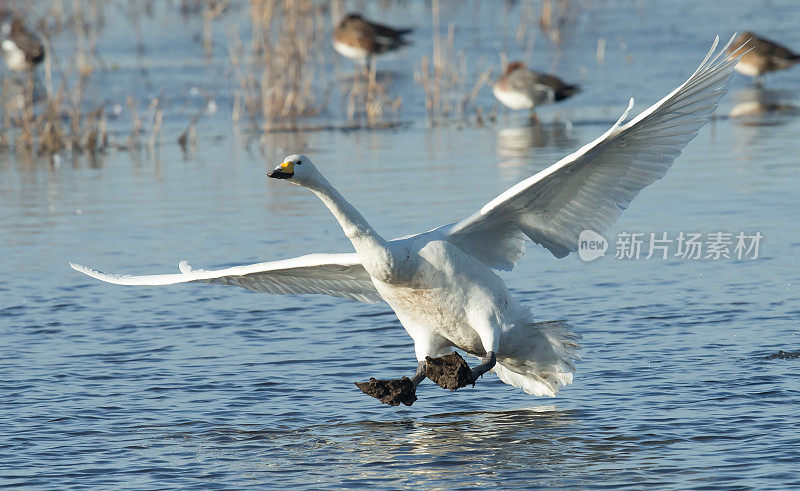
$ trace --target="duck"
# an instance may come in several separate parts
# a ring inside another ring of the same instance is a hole
[[[44,60],[45,50],[43,43],[35,34],[28,30],[20,19],[7,13],[2,15],[0,22],[0,46],[5,64],[12,71],[20,72],[32,70]]]
[[[72,268],[101,281],[123,285],[169,285],[189,282],[230,285],[272,294],[324,294],[364,302],[386,302],[412,339],[417,365],[413,375],[390,379],[373,379],[355,384],[363,392],[390,406],[411,405],[417,400],[417,388],[426,377],[444,389],[455,390],[476,384],[485,373],[494,372],[500,380],[535,396],[555,396],[560,388],[572,383],[580,348],[580,337],[565,320],[538,321],[529,307],[513,295],[497,271],[510,271],[524,255],[527,241],[534,241],[558,259],[578,250],[580,234],[587,229],[599,233],[611,226],[643,188],[663,177],[684,148],[711,117],[725,91],[739,57],[717,50],[718,37],[703,61],[687,80],[627,123],[633,99],[616,123],[594,140],[550,166],[510,187],[466,218],[411,236],[386,240],[334,186],[306,154],[288,155],[266,177],[305,188],[321,200],[352,244],[353,252],[312,254],[299,257],[215,270],[193,269],[183,261],[179,263],[179,273],[136,276],[109,274],[70,262]],[[471,368],[457,350],[477,358],[478,364]]]
[[[762,86],[761,78],[764,74],[789,68],[800,61],[800,55],[786,47],[749,31],[745,31],[739,35],[729,47],[729,52],[736,52],[744,47],[744,51],[739,62],[735,68],[740,73],[752,77],[756,86]]]
[[[562,101],[581,92],[579,85],[566,83],[556,76],[535,71],[529,69],[526,64],[520,61],[515,61],[508,64],[504,72],[493,86],[493,95],[504,105],[513,110],[530,109],[533,117],[536,106]]]
[[[409,44],[405,36],[411,32],[412,28],[395,28],[373,22],[356,13],[347,13],[333,31],[333,46],[335,50],[345,57],[359,61],[367,68],[375,56],[398,49]]]

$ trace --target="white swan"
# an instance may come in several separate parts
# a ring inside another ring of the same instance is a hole
[[[562,322],[536,323],[529,309],[516,301],[494,269],[509,271],[522,256],[526,237],[542,245],[560,259],[577,249],[579,233],[586,229],[600,232],[612,224],[640,190],[663,176],[677,156],[714,112],[739,57],[735,53],[724,56],[725,47],[715,55],[718,37],[705,59],[687,81],[627,124],[622,124],[633,105],[633,99],[619,120],[603,135],[548,168],[508,189],[466,219],[417,235],[387,241],[373,229],[364,217],[325,179],[306,155],[290,155],[269,176],[303,186],[315,193],[332,213],[357,252],[348,254],[315,254],[284,260],[212,271],[193,270],[181,261],[179,274],[143,276],[110,275],[71,263],[73,268],[100,280],[123,285],[160,285],[195,282],[235,285],[255,291],[286,294],[319,293],[367,302],[386,301],[414,341],[418,365],[414,378],[358,384],[363,391],[393,405],[414,403],[416,387],[426,376],[452,390],[472,382],[491,369],[505,382],[532,394],[554,396],[561,385],[571,384],[578,339]],[[441,356],[455,348],[481,358],[481,364],[471,371],[454,353]]]

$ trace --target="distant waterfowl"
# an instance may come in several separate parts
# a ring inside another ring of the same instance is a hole
[[[366,20],[360,14],[346,14],[334,30],[333,37],[333,45],[337,52],[348,58],[360,61],[367,66],[374,56],[397,49],[410,43],[404,37],[413,30],[406,28],[398,29]]]
[[[6,66],[12,71],[25,71],[31,69],[43,61],[45,54],[44,46],[39,38],[27,29],[19,19],[4,13],[0,22],[0,46]]]
[[[569,84],[554,76],[530,70],[523,62],[516,61],[509,64],[502,75],[493,86],[493,92],[496,98],[504,105],[515,110],[530,109],[533,114],[535,106],[560,101],[570,97],[580,92],[579,85]]]
[[[411,405],[416,399],[416,387],[426,376],[443,387],[454,390],[476,382],[485,373],[492,370],[501,380],[534,395],[554,396],[561,386],[572,383],[579,339],[564,321],[536,322],[530,310],[514,298],[495,270],[511,270],[524,254],[525,242],[530,238],[560,259],[577,250],[580,232],[586,230],[601,232],[614,222],[642,188],[661,178],[717,107],[739,57],[734,53],[724,56],[725,49],[715,54],[718,38],[698,68],[685,82],[629,122],[624,122],[633,105],[633,99],[617,122],[600,137],[542,171],[514,185],[467,218],[421,234],[390,240],[385,240],[304,155],[289,155],[267,176],[305,187],[317,195],[333,215],[354,247],[355,253],[306,255],[297,258],[210,271],[192,269],[182,261],[179,265],[180,273],[145,276],[110,275],[71,263],[72,268],[100,280],[123,285],[163,285],[192,282],[234,285],[255,291],[285,294],[326,294],[365,302],[386,301],[414,341],[417,364],[415,375],[394,380],[374,380],[358,384],[362,391],[392,405]],[[472,370],[452,349],[456,348],[482,359]]]
[[[761,76],[767,73],[788,68],[800,61],[800,56],[784,46],[750,32],[744,32],[737,37],[727,50],[732,53],[745,46],[744,53],[736,67],[737,71],[745,75],[753,77],[756,84],[761,85]]]

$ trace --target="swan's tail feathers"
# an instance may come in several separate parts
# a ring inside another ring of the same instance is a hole
[[[545,395],[554,397],[561,387],[572,383],[575,364],[581,358],[577,351],[581,348],[578,342],[581,336],[571,331],[569,325],[564,321],[549,321],[545,322],[528,323],[516,330],[513,339],[508,339],[504,346],[511,346],[509,350],[504,349],[493,370],[503,382],[522,389],[527,393],[537,396]]]

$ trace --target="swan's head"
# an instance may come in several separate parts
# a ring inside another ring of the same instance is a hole
[[[321,179],[321,175],[309,158],[305,155],[295,154],[284,158],[282,163],[273,170],[267,174],[269,178],[282,179],[286,179],[295,184],[306,185],[316,182]]]

